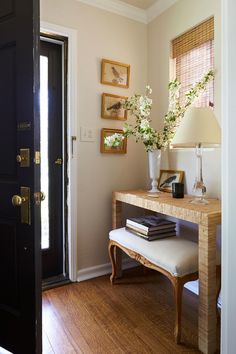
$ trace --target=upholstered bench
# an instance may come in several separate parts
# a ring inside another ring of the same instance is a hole
[[[181,321],[182,293],[184,284],[190,281],[197,280],[198,278],[198,244],[189,240],[177,236],[156,240],[150,242],[129,232],[124,228],[112,230],[109,234],[109,253],[112,265],[111,283],[113,284],[117,276],[117,269],[115,253],[115,248],[117,247],[124,251],[128,255],[147,267],[158,271],[168,277],[173,286],[174,292],[176,312],[175,325],[175,329],[174,333],[176,342],[179,343],[181,336]]]

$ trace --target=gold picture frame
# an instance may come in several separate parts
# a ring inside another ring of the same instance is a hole
[[[130,78],[130,65],[106,59],[102,59],[101,66],[101,83],[107,85],[116,86],[124,88],[129,88]]]
[[[163,191],[168,192],[172,192],[172,183],[179,182],[181,184],[184,178],[184,171],[178,170],[160,170],[160,176],[158,182],[158,188]]]
[[[127,152],[127,138],[125,138],[122,142],[120,146],[116,147],[109,147],[105,146],[104,142],[104,138],[108,136],[112,135],[116,133],[120,134],[124,134],[123,130],[117,129],[106,128],[102,128],[101,131],[101,138],[100,149],[101,153],[105,153],[122,154],[126,154]]]
[[[128,97],[111,94],[106,93],[102,93],[102,104],[101,117],[107,119],[120,120],[124,121],[127,120],[127,110],[123,109],[121,106],[121,101],[123,100],[127,100]]]

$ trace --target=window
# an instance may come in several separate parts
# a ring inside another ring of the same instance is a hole
[[[191,86],[202,78],[204,74],[214,67],[214,18],[212,18],[195,27],[172,41],[172,56],[174,64],[174,70],[176,78],[181,82],[180,97],[180,103],[183,104],[185,92],[189,90]],[[212,80],[208,85],[207,90],[195,101],[194,105],[198,107],[214,106],[214,81]]]

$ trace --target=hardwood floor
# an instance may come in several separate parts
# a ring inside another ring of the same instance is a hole
[[[43,354],[72,354],[76,353],[95,354],[140,354],[144,353],[153,354],[201,353],[197,350],[197,319],[198,297],[187,290],[184,290],[183,306],[182,345],[175,345],[173,332],[174,324],[174,309],[171,285],[167,279],[159,273],[139,267],[125,272],[123,277],[117,285],[111,286],[109,280],[109,276],[105,276],[79,283],[72,284],[43,292]]]

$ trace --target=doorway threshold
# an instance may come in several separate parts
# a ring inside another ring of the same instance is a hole
[[[59,287],[64,285],[72,283],[71,282],[71,280],[70,280],[68,275],[64,275],[62,274],[58,276],[54,276],[49,278],[43,279],[42,284],[42,290],[48,290],[50,289]]]

